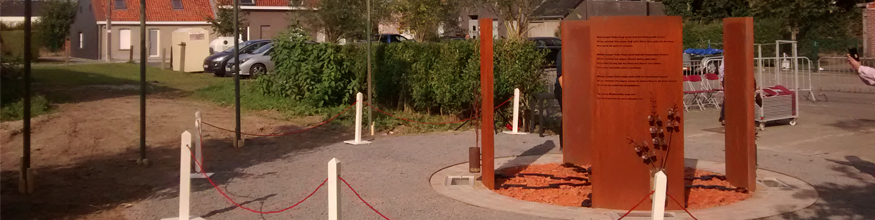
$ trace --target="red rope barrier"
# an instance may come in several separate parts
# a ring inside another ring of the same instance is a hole
[[[674,198],[669,194],[665,194],[671,199],[685,211],[691,217],[695,220],[699,220],[691,214],[685,207],[685,206],[680,203],[679,201]]]
[[[648,195],[644,197],[641,201],[634,206],[632,208],[619,218],[617,219],[619,220],[623,219],[625,217],[629,214],[636,208],[652,195],[656,191],[651,191]]]
[[[359,195],[350,185],[346,180],[339,176],[338,177],[339,179],[345,183],[358,198],[372,210],[378,214],[384,219],[389,220],[386,216],[381,213],[374,208]]]
[[[293,208],[297,206],[302,203],[308,199],[313,195],[323,186],[324,186],[328,179],[327,178],[315,189],[307,196],[303,199],[293,205],[283,209],[272,211],[267,211],[267,212],[255,210],[245,207],[237,203],[218,187],[213,181],[207,174],[207,171],[203,167],[200,162],[196,160],[194,154],[192,154],[193,160],[200,168],[202,172],[205,177],[214,188],[223,196],[229,201],[235,205],[235,206],[254,213],[263,214],[273,214],[283,212]],[[191,151],[191,148],[187,146],[190,151]]]
[[[353,103],[353,104],[344,109],[343,111],[331,118],[318,124],[305,129],[303,129],[296,131],[284,133],[279,133],[263,135],[264,134],[255,134],[245,133],[241,132],[241,134],[250,136],[267,137],[283,136],[295,134],[310,130],[320,126],[326,124],[331,121],[332,121],[347,111],[357,103]],[[206,122],[201,121],[203,122],[202,123],[215,128],[226,131],[230,132],[234,132],[234,130],[219,127]]]
[[[371,103],[366,103],[368,106],[382,113],[390,116],[396,118],[409,122],[417,123],[421,124],[440,125],[453,124],[463,122],[477,118],[480,115],[473,117],[469,118],[455,121],[447,122],[431,123],[433,122],[422,122],[396,116],[392,114],[382,110],[372,105],[369,104]],[[511,98],[507,100],[499,105],[493,108],[493,110],[495,110],[506,104],[514,98],[512,96]]]

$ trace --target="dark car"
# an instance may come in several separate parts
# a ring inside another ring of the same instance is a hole
[[[378,41],[384,43],[398,43],[410,40],[399,34],[377,34],[379,35],[374,35],[373,39],[374,41]]]
[[[466,40],[465,36],[444,36],[440,38],[442,39],[440,40]]]
[[[533,37],[528,40],[535,42],[537,49],[548,50],[545,59],[546,65],[549,67],[555,67],[555,61],[561,47],[561,39],[553,37]]]
[[[204,61],[204,68],[205,72],[212,73],[216,76],[226,76],[226,72],[224,68],[229,60],[233,59],[234,55],[234,49],[233,47],[224,51],[210,55]],[[257,49],[271,42],[270,40],[254,40],[243,42],[240,46],[240,54],[247,54],[251,53]]]

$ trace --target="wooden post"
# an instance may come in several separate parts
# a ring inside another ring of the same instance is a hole
[[[753,71],[754,53],[753,46],[754,42],[753,17],[744,17],[742,18],[727,18],[723,20],[724,26],[725,72],[730,73],[724,78],[725,98],[725,138],[726,176],[728,181],[734,186],[754,191],[756,186],[756,155],[754,114],[755,82]]]
[[[506,131],[503,133],[512,134],[526,134],[525,132],[521,132],[519,131],[520,117],[519,111],[520,111],[519,107],[520,103],[520,92],[519,88],[515,88],[514,90],[513,103],[513,111],[512,126],[512,130],[510,131]]]
[[[341,173],[341,162],[335,158],[334,158],[328,162],[328,182],[327,180],[328,188],[328,220],[341,220],[341,207],[340,200],[341,192],[339,182],[339,177]]]
[[[196,119],[195,123],[196,129],[196,138],[194,139],[195,145],[195,160],[201,164],[200,166],[195,165],[195,172],[197,173],[201,173],[202,171],[202,166],[205,166],[205,162],[203,160],[202,150],[201,135],[202,130],[200,124],[201,126],[202,115],[200,111],[197,111],[195,114]]]
[[[192,133],[186,131],[181,134],[180,157],[180,177],[179,184],[180,182],[179,197],[179,217],[169,218],[164,218],[161,220],[204,220],[202,218],[190,215],[191,180],[190,177],[192,158],[191,146],[192,142]]]
[[[483,184],[489,189],[495,189],[494,170],[494,136],[493,83],[493,50],[492,25],[493,20],[490,18],[479,19],[480,31],[480,36],[485,36],[480,38],[480,73],[482,101],[481,107],[482,116],[481,120],[482,130],[481,134],[482,167],[481,171]]]
[[[370,141],[362,141],[361,136],[362,128],[362,124],[363,94],[359,92],[356,97],[356,106],[355,129],[354,140],[346,141],[344,142],[348,144],[355,145],[370,144]]]
[[[665,206],[666,201],[667,185],[667,177],[663,171],[659,171],[654,174],[654,185],[653,187],[654,193],[652,197],[652,206],[651,213],[652,220],[664,220]]]
[[[186,45],[185,42],[183,42],[179,44],[180,48],[180,56],[179,58],[180,72],[185,72],[185,49]]]
[[[65,65],[69,65],[69,61],[70,57],[71,47],[69,37],[65,39]]]
[[[165,61],[166,53],[166,48],[162,48],[161,57],[160,56],[161,62],[161,69],[164,70],[166,69],[166,59]]]

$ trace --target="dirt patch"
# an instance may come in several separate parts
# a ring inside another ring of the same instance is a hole
[[[567,167],[555,163],[509,168],[495,172],[501,176],[496,178],[497,186],[496,192],[503,195],[523,200],[565,206],[577,207],[588,206],[591,202],[592,189],[586,171],[588,167]],[[685,167],[685,175],[687,190],[688,209],[703,209],[730,204],[750,198],[750,194],[743,190],[735,188],[725,180],[724,176],[714,173]]]
[[[685,168],[685,174],[688,198],[687,203],[689,209],[703,209],[731,204],[737,202],[750,198],[752,195],[745,190],[733,187],[729,182],[725,180],[725,176],[716,173],[689,168]]]
[[[148,167],[138,165],[134,162],[139,156],[139,97],[135,95],[119,95],[117,88],[103,88],[72,95],[75,102],[58,104],[54,113],[32,119],[32,167],[36,174],[36,193],[24,196],[18,192],[18,173],[23,148],[21,131],[22,121],[0,122],[0,144],[3,150],[0,158],[2,197],[2,212],[5,219],[124,219],[122,212],[137,201],[153,197],[173,197],[178,184],[179,139],[183,131],[194,130],[194,115],[197,110],[203,112],[204,121],[223,127],[234,129],[234,109],[194,100],[171,94],[152,94],[147,101],[146,139],[147,147],[146,155],[152,164]],[[220,168],[231,170],[280,157],[296,150],[323,146],[336,138],[325,138],[325,142],[309,141],[279,148],[276,143],[292,140],[279,138],[253,138],[246,141],[247,146],[253,146],[245,150],[230,148],[233,133],[208,128],[204,128],[204,145],[206,157],[227,163]],[[244,113],[242,131],[253,133],[272,133],[298,130],[302,127],[288,122],[276,120],[259,112]],[[312,139],[319,136],[339,136],[332,126],[324,126],[325,130],[315,130],[295,137]],[[319,121],[315,117],[305,119]],[[213,165],[217,170],[219,165]]]

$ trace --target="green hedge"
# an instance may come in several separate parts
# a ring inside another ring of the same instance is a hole
[[[4,56],[14,56],[23,57],[24,51],[24,30],[11,30],[9,31],[0,31],[0,36],[3,40],[2,52],[1,50],[0,52]],[[39,32],[33,32],[31,40],[32,45],[31,49],[32,55],[32,59],[36,60],[39,56],[39,50],[42,46],[39,40],[35,39],[40,39]]]
[[[723,36],[723,26],[722,22],[712,22],[684,21],[683,40],[684,48],[708,48],[710,39],[710,46],[713,48],[722,48]],[[772,19],[755,19],[754,28],[754,38],[756,43],[775,43],[776,40],[787,39],[784,37],[788,35],[787,29],[780,20]],[[774,53],[773,47],[770,53]],[[765,47],[764,48],[764,54],[766,54]]]
[[[437,43],[421,43],[411,42],[384,44],[373,44],[373,81],[375,101],[384,107],[409,109],[422,112],[448,114],[469,113],[473,108],[475,93],[479,94],[479,41],[470,40],[466,41],[448,41]],[[279,36],[274,42],[273,60],[276,66],[275,72],[257,79],[257,87],[264,94],[286,97],[317,108],[347,105],[354,100],[355,93],[360,91],[366,94],[367,80],[366,44],[337,45],[328,43],[314,44],[306,43],[306,37],[295,32]],[[546,53],[536,49],[532,43],[497,40],[494,45],[494,87],[496,105],[512,96],[514,88],[520,88],[524,94],[533,94],[544,90],[542,63]]]

